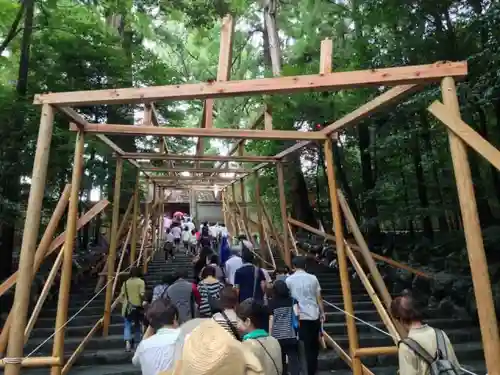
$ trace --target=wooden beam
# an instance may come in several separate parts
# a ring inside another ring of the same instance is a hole
[[[331,39],[325,39],[321,41],[320,54],[320,74],[323,75],[328,74],[332,72],[332,59],[333,47],[333,43]]]
[[[52,353],[54,357],[64,358],[64,350],[65,330],[67,323],[68,308],[70,299],[71,281],[72,275],[74,246],[77,230],[77,226],[79,199],[80,186],[83,173],[83,169],[85,145],[84,132],[80,131],[78,134],[75,145],[70,197],[69,202],[66,228],[65,245],[61,251],[64,251],[59,284],[59,292],[55,325],[55,329]],[[51,369],[51,375],[61,375],[61,365],[54,365]]]
[[[161,153],[155,153],[138,152],[134,153],[124,153],[123,157],[128,159],[163,160],[193,161],[224,161],[247,162],[276,162],[279,160],[273,156],[267,156],[247,155],[243,157],[237,156],[211,155],[195,156],[197,155],[176,155]]]
[[[227,81],[230,79],[230,75],[232,59],[232,52],[233,40],[235,24],[233,17],[230,15],[226,15],[222,20],[220,40],[219,56],[217,78],[218,81]]]
[[[409,84],[394,87],[382,94],[376,97],[365,104],[322,129],[321,134],[329,135],[346,127],[354,125],[369,117],[375,113],[380,111],[400,100],[405,96],[413,93],[423,87],[415,84]]]
[[[451,131],[448,131],[449,142],[457,188],[467,250],[471,271],[474,293],[477,303],[477,311],[480,327],[487,373],[492,374],[500,374],[500,362],[498,358],[500,351],[500,342],[498,326],[489,273],[488,264],[485,253],[475,194],[467,152],[464,142]],[[449,112],[453,113],[454,117],[460,118],[460,109],[454,81],[452,77],[445,77],[442,82],[441,90],[444,104]]]
[[[77,106],[93,105],[141,103],[160,100],[186,100],[238,96],[315,91],[331,91],[361,87],[380,86],[392,86],[404,84],[423,84],[435,82],[446,76],[464,78],[467,74],[467,61],[411,66],[364,70],[345,72],[337,72],[324,75],[320,74],[232,81],[203,83],[137,88],[130,88],[38,94],[34,98],[34,104],[56,104],[64,106],[72,105]]]
[[[477,132],[473,129],[459,117],[458,117],[444,105],[438,101],[434,101],[428,109],[433,115],[441,121],[456,135],[469,146],[476,151],[488,161],[498,170],[500,170],[500,151],[497,149]]]
[[[135,136],[158,135],[181,138],[182,137],[226,138],[239,139],[252,139],[275,140],[324,140],[326,136],[320,132],[308,132],[291,130],[274,130],[270,131],[264,130],[235,129],[225,128],[185,128],[161,127],[138,125],[133,126],[129,125],[115,124],[88,124],[85,128],[86,133],[118,134]],[[75,131],[79,130],[77,126],[70,124],[70,130]]]
[[[213,174],[222,173],[232,173],[239,174],[246,173],[250,173],[253,171],[250,169],[244,169],[240,168],[236,169],[229,169],[207,168],[186,168],[178,167],[174,168],[152,167],[147,167],[143,166],[142,168],[144,171],[159,172],[179,172],[202,173],[215,173]]]
[[[13,304],[11,310],[14,317],[9,334],[7,353],[7,358],[23,358],[24,338],[23,334],[26,325],[30,294],[32,285],[35,250],[39,233],[41,212],[44,196],[50,149],[53,131],[54,109],[49,105],[42,105],[40,123],[32,173],[31,184],[26,212],[19,262],[19,279],[16,286]],[[12,375],[19,375],[21,368],[21,363],[6,363],[5,374]]]
[[[390,258],[371,252],[373,258],[386,263],[396,268],[402,269],[419,276],[426,278],[431,278],[430,275],[399,262],[395,261]],[[312,233],[316,234],[325,238],[330,241],[335,242],[335,236],[331,235],[311,226],[289,217],[288,220],[292,225],[302,228]],[[349,243],[350,248],[351,248],[359,253],[361,253],[360,247],[355,244]]]
[[[154,181],[162,181],[175,183],[179,182],[179,183],[191,181],[203,181],[208,183],[215,182],[230,183],[235,179],[233,178],[212,177],[204,176],[174,176],[176,177],[168,176],[153,176],[152,179]]]

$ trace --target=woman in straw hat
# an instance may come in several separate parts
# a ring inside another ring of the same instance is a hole
[[[261,375],[265,374],[262,366],[257,357],[240,342],[236,340],[214,320],[210,319],[206,319],[199,324],[186,338],[183,347],[181,358],[177,361],[173,370],[161,373],[158,375]]]

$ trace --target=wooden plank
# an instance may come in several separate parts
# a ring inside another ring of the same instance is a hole
[[[220,40],[219,56],[217,78],[218,81],[228,81],[230,77],[232,58],[232,50],[234,33],[235,23],[233,17],[230,15],[226,15],[222,20]]]
[[[456,182],[465,238],[476,301],[487,373],[492,374],[500,374],[500,362],[498,358],[500,351],[500,342],[497,319],[495,309],[487,260],[485,252],[471,172],[465,143],[452,131],[448,131],[450,147]],[[455,117],[460,117],[459,103],[453,78],[447,76],[442,82],[442,91],[443,101],[446,108]]]
[[[430,275],[401,263],[375,253],[371,252],[372,257],[380,261],[382,261],[394,267],[402,269],[419,276],[427,278],[431,278]],[[291,224],[302,228],[313,233],[323,237],[331,241],[335,242],[335,237],[322,231],[296,220],[289,217],[288,219]],[[361,253],[359,246],[358,246],[349,242],[349,246],[354,250]]]
[[[34,95],[34,104],[51,104],[81,106],[99,104],[120,104],[141,103],[162,100],[186,100],[238,96],[315,91],[332,91],[359,87],[382,86],[392,86],[406,84],[423,84],[435,82],[446,76],[464,78],[467,74],[467,61],[448,62],[423,65],[341,72],[337,72],[324,75],[321,74],[233,81],[202,83],[136,88],[109,89],[88,91],[77,91],[62,93],[50,93]]]
[[[498,170],[500,170],[500,151],[497,149],[477,132],[473,129],[459,117],[458,117],[439,101],[436,101],[427,108],[431,113],[448,127],[453,133],[459,137],[469,146],[476,151],[494,166]]]
[[[128,159],[161,160],[173,160],[184,161],[188,160],[195,161],[224,161],[247,162],[276,162],[278,159],[272,156],[262,156],[248,155],[241,157],[234,155],[230,156],[220,155],[206,155],[202,156],[190,155],[176,155],[161,153],[150,153],[144,152],[134,153],[124,153],[123,157]]]
[[[60,363],[61,359],[58,357],[51,357],[45,356],[43,357],[32,357],[22,358],[22,361],[20,365],[22,367],[36,368],[43,367],[48,367]],[[5,362],[5,359],[0,359],[0,368],[4,368],[8,363]]]
[[[106,200],[102,200],[97,202],[93,207],[82,216],[79,219],[77,223],[77,230],[81,229],[84,226],[105,208],[110,202]],[[63,232],[53,240],[45,256],[46,257],[53,253],[56,250],[64,243],[65,237],[65,232]],[[18,275],[18,271],[16,271],[2,284],[2,288],[9,288],[16,283]]]
[[[103,318],[98,320],[72,354],[64,366],[61,371],[62,375],[67,375],[72,366],[79,356],[85,347],[92,337],[96,334],[103,324]]]
[[[85,133],[119,134],[135,136],[158,135],[178,138],[185,137],[225,138],[242,139],[284,140],[324,140],[326,136],[320,132],[309,132],[290,130],[274,130],[270,131],[264,130],[237,129],[223,128],[185,128],[161,127],[138,125],[133,126],[129,125],[113,124],[90,124],[85,127]],[[70,124],[70,130],[75,131],[79,130],[77,126]]]
[[[206,168],[194,168],[188,167],[184,168],[180,167],[173,168],[153,167],[148,167],[144,166],[141,168],[145,171],[160,172],[179,172],[202,173],[212,173],[216,174],[225,173],[230,173],[239,174],[246,173],[250,173],[253,171],[250,169],[245,169],[241,168],[233,169]]]
[[[332,61],[333,45],[333,41],[330,39],[325,39],[321,41],[320,54],[320,74],[323,75],[328,74],[332,72]]]
[[[342,129],[348,126],[351,126],[356,124],[372,115],[399,101],[405,96],[413,93],[423,87],[415,84],[408,84],[394,87],[382,94],[371,100],[355,110],[344,116],[340,119],[325,127],[321,132],[326,135],[329,135]]]

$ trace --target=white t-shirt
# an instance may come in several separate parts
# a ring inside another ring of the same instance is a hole
[[[141,368],[142,375],[155,375],[170,368],[174,361],[175,345],[180,333],[180,329],[162,328],[154,335],[140,342],[134,355],[132,362],[135,366],[140,366]]]
[[[321,288],[318,279],[313,275],[301,270],[297,270],[294,274],[287,277],[285,281],[290,291],[291,296],[298,302],[300,313],[300,320],[315,320],[319,319],[320,312],[317,297],[321,293]]]
[[[173,243],[174,241],[174,237],[172,233],[170,232],[166,234],[166,242]]]
[[[176,226],[171,229],[171,233],[173,234],[174,239],[180,239],[181,237],[182,230],[181,229],[179,226]]]
[[[234,285],[235,274],[237,270],[243,266],[243,262],[241,257],[237,256],[232,256],[226,261],[225,266],[225,273],[229,284]]]
[[[193,222],[189,221],[186,223],[185,224],[189,229],[190,233],[194,228],[195,230],[195,226]]]
[[[185,242],[189,242],[191,235],[192,234],[188,231],[183,231],[182,234],[182,241]]]
[[[209,232],[212,237],[215,238],[217,237],[217,231],[216,226],[210,226],[209,228]]]
[[[192,245],[196,245],[197,243],[197,241],[196,234],[194,234],[190,233],[190,242]]]

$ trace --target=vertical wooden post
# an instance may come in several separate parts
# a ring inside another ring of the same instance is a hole
[[[132,229],[131,247],[130,256],[130,265],[134,264],[136,260],[137,240],[138,240],[137,236],[138,230],[138,218],[140,210],[139,204],[140,204],[139,198],[140,182],[139,177],[140,179],[140,172],[138,169],[137,173],[136,182],[133,199]]]
[[[50,105],[44,104],[42,108],[37,144],[32,173],[31,187],[29,195],[22,241],[19,263],[19,272],[15,292],[14,300],[12,308],[13,318],[9,335],[9,340],[7,354],[7,358],[21,358],[23,355],[24,337],[23,333],[26,325],[27,316],[32,279],[34,257],[40,222],[40,217],[46,179],[46,175],[52,135],[54,111]],[[5,363],[5,375],[15,375],[19,374],[21,367],[21,363]]]
[[[155,183],[153,183],[153,198],[151,212],[151,217],[152,237],[152,243],[151,245],[153,253],[155,250],[157,238],[156,229],[157,222],[156,219],[156,212],[155,205],[157,202],[157,187]]]
[[[324,142],[324,152],[326,164],[326,168],[331,206],[332,214],[334,223],[336,247],[341,284],[345,311],[347,312],[346,316],[346,320],[349,343],[350,354],[352,361],[353,375],[362,375],[361,360],[353,355],[358,347],[358,335],[355,321],[353,317],[354,315],[348,267],[344,241],[342,217],[337,195],[337,190],[333,160],[332,141],[329,139]]]
[[[55,326],[55,333],[53,347],[53,357],[64,358],[64,350],[65,326],[67,318],[71,284],[73,260],[73,255],[77,224],[80,185],[83,172],[84,134],[81,130],[77,135],[74,154],[74,158],[71,187],[71,191],[68,210],[65,240],[63,248],[63,260],[61,268],[61,273],[57,311]],[[62,369],[61,365],[56,365],[51,367],[51,375],[60,375]]]
[[[263,213],[261,203],[261,199],[260,184],[258,171],[254,171],[255,187],[255,200],[257,208],[258,231],[259,233],[259,249],[261,255],[264,260],[268,260],[266,254],[268,253],[264,251],[266,246],[266,242],[265,238],[263,222],[264,222]]]
[[[111,318],[111,306],[113,297],[112,294],[112,282],[115,270],[117,241],[120,201],[121,184],[123,169],[123,160],[121,157],[117,157],[116,161],[115,182],[114,186],[113,205],[110,243],[107,262],[107,278],[105,302],[103,321],[103,336],[106,337],[109,332],[109,326]]]
[[[285,263],[291,268],[291,253],[289,244],[288,229],[288,223],[287,206],[285,192],[284,175],[283,166],[282,162],[278,162],[276,166],[277,168],[278,181],[280,204],[281,213],[282,221],[282,228],[284,249]]]
[[[235,187],[235,183],[232,183],[231,186],[232,191],[233,207],[235,207],[237,203],[237,197]],[[238,219],[237,221],[237,215],[234,216],[236,217],[235,224],[235,229],[237,233],[233,233],[233,236],[239,236],[240,232],[241,228],[240,230]],[[236,208],[235,208],[235,212],[236,210]]]
[[[500,362],[498,358],[500,351],[499,333],[492,294],[491,285],[485,253],[476,201],[466,147],[462,140],[448,129],[448,134],[461,212],[473,283],[477,307],[487,371],[489,375],[500,375]],[[450,77],[445,77],[442,82],[442,93],[444,105],[454,114],[460,118],[460,110],[454,80]]]
[[[158,233],[158,239],[157,252],[161,247],[164,235],[164,215],[165,211],[164,202],[164,188],[160,187],[159,188],[159,202]]]
[[[144,235],[147,239],[148,235],[150,222],[150,204],[146,202],[145,207],[145,212],[144,216],[145,220],[144,227],[145,227],[144,231]],[[143,250],[142,255],[142,261],[143,273],[146,273],[147,269],[147,248],[148,246],[146,245]],[[144,244],[144,239],[143,242]]]

